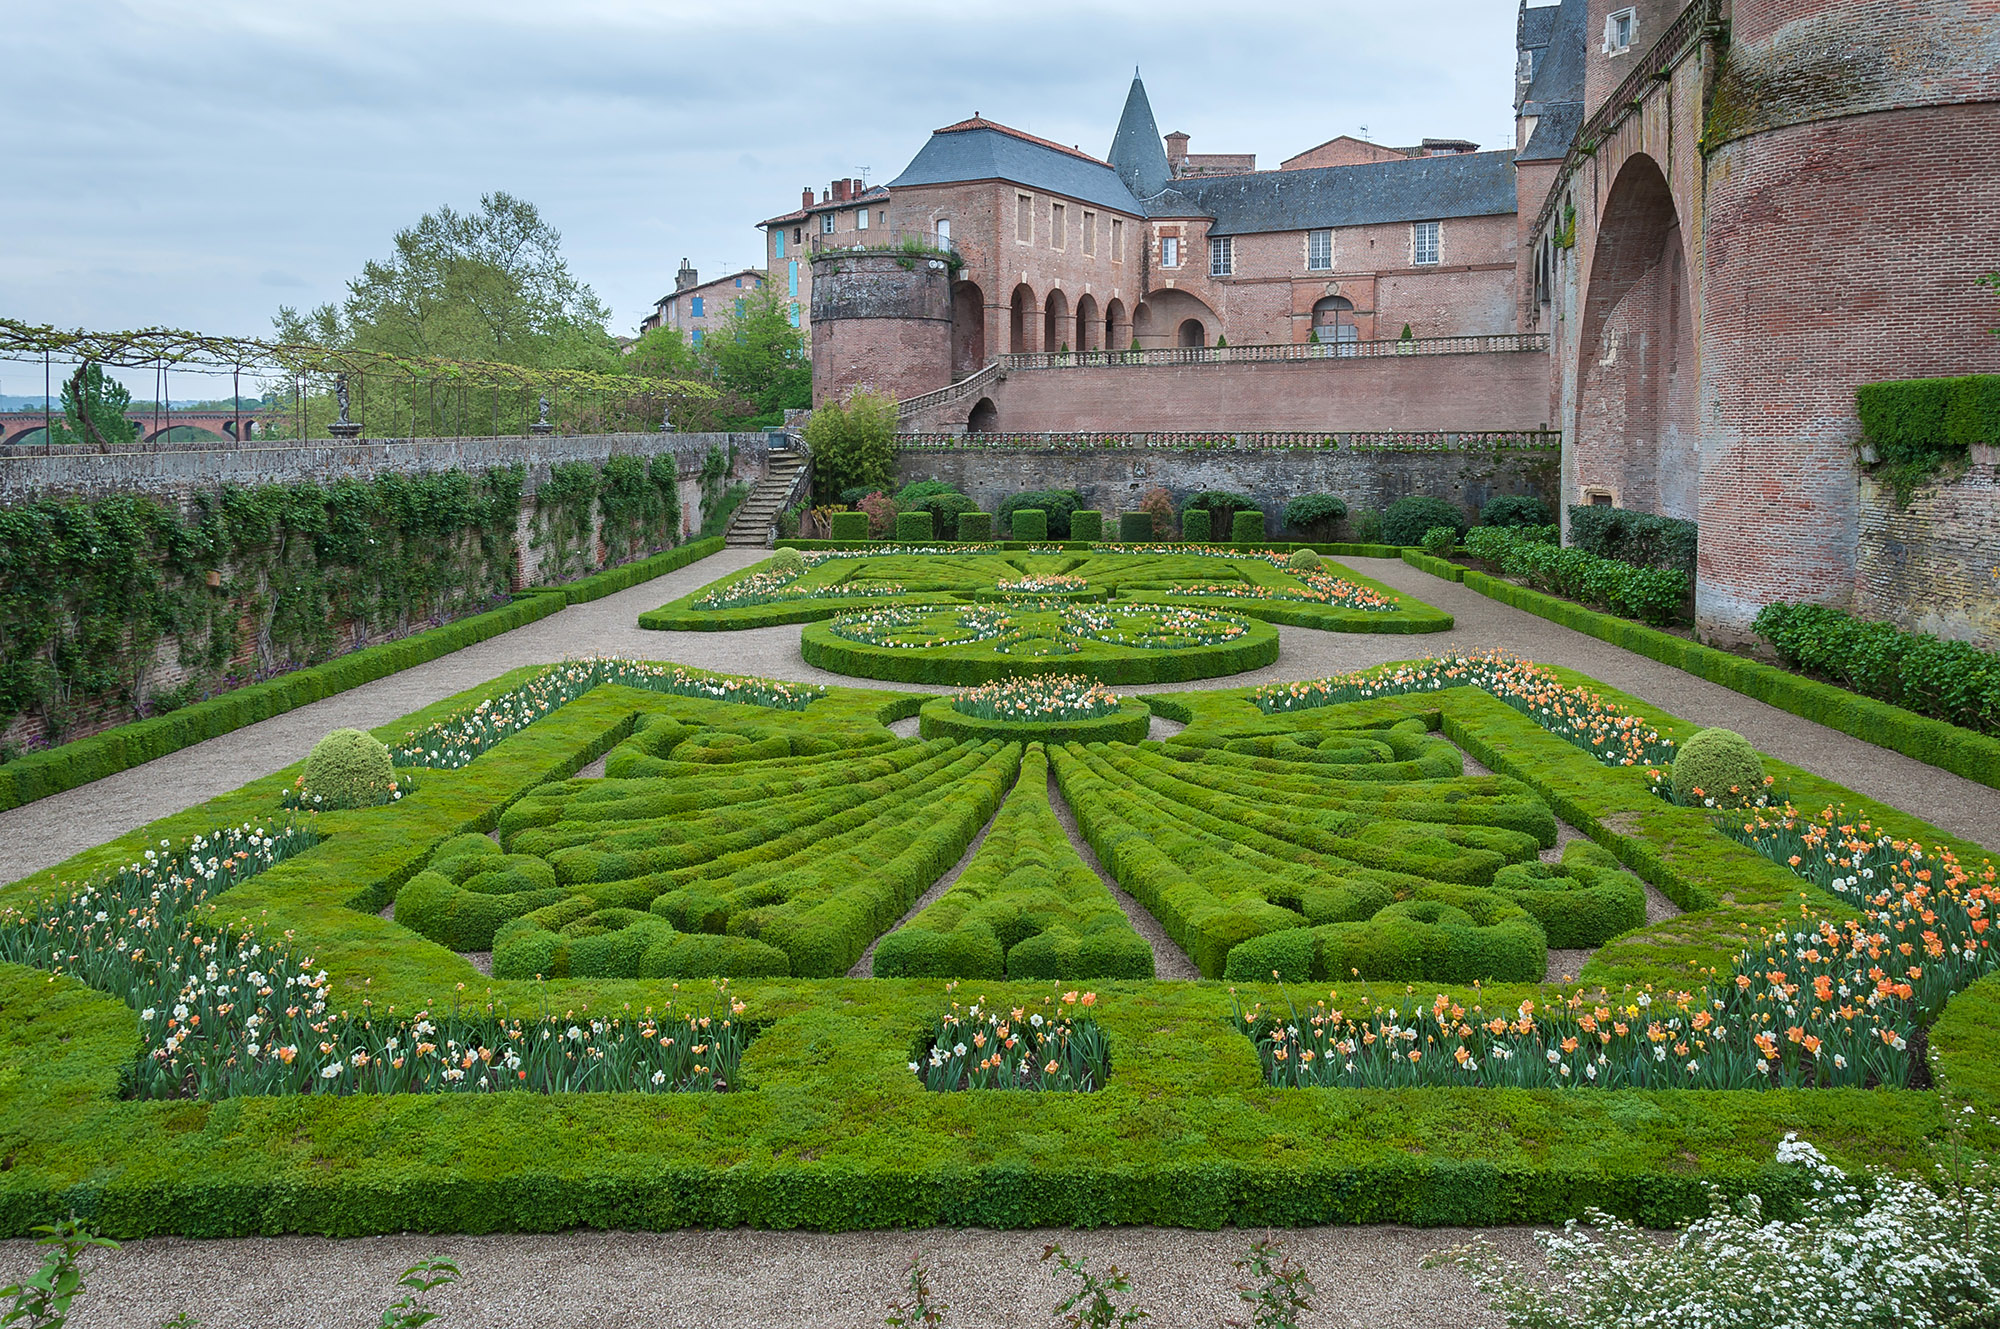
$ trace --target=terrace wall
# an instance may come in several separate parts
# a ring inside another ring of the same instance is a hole
[[[1982,447],[1964,476],[1925,487],[1903,508],[1891,492],[1864,474],[1860,482],[1855,611],[1859,616],[1892,622],[1903,629],[1967,641],[1989,650],[2000,649],[2000,447]]]

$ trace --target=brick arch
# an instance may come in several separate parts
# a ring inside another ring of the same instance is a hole
[[[988,434],[998,432],[998,414],[996,405],[990,397],[981,397],[972,407],[968,417],[967,432],[975,434]]]
[[[954,377],[961,377],[983,366],[986,361],[986,298],[981,288],[972,281],[962,281],[955,284],[952,291],[952,340]]]
[[[1699,388],[1687,246],[1671,187],[1657,160],[1636,152],[1622,162],[1596,226],[1576,345],[1578,390],[1573,450],[1576,488],[1564,501],[1580,502],[1584,491],[1610,491],[1619,506],[1691,520],[1698,514],[1700,481]]]
[[[1135,328],[1143,347],[1173,347],[1183,345],[1182,330],[1191,320],[1200,326],[1201,340],[1194,345],[1211,345],[1222,324],[1213,310],[1197,296],[1176,287],[1154,291],[1140,307],[1147,317],[1135,317]]]
[[[1072,347],[1078,351],[1095,351],[1104,349],[1102,338],[1104,329],[1096,298],[1086,292],[1077,299],[1075,309],[1075,334],[1072,340]]]
[[[1033,290],[1027,283],[1021,283],[1014,288],[1010,300],[1010,322],[1009,353],[1018,354],[1039,350],[1040,328],[1038,303]]]
[[[1122,299],[1115,298],[1106,303],[1104,316],[1105,346],[1108,350],[1127,350],[1133,335],[1131,318]]]
[[[1067,344],[1074,350],[1074,345],[1071,340],[1070,309],[1067,295],[1058,287],[1050,291],[1046,299],[1044,324],[1043,349],[1047,351],[1055,351]]]

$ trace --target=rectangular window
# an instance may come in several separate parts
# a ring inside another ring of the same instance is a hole
[[[1096,252],[1097,213],[1085,209],[1081,216],[1081,251],[1087,256],[1094,256]]]
[[[1608,54],[1620,54],[1629,50],[1636,37],[1636,10],[1631,7],[1608,13],[1605,25],[1603,51]]]
[[[1178,237],[1169,236],[1160,238],[1161,265],[1164,268],[1175,268],[1179,266],[1180,260],[1179,252],[1180,248],[1180,241]]]
[[[858,230],[865,230],[869,228],[870,216],[869,210],[861,207],[856,214],[856,226]]]
[[[1031,195],[1023,194],[1017,196],[1017,243],[1033,243],[1034,219],[1033,199]]]
[[[1412,262],[1416,265],[1433,265],[1440,263],[1441,243],[1441,224],[1434,221],[1413,223]]]
[[[773,231],[774,247],[774,256],[780,258],[785,256],[785,248],[786,242],[784,233],[782,229]]]
[[[691,317],[699,318],[704,316],[704,297],[694,295],[691,299]]]
[[[1059,251],[1066,247],[1067,230],[1066,225],[1066,205],[1059,203],[1051,204],[1050,247]]]
[[[834,235],[836,222],[834,213],[829,212],[821,215],[820,220],[820,234],[825,235]]]
[[[951,235],[951,221],[947,218],[941,218],[936,221],[936,241],[939,251],[952,252]]]
[[[1333,269],[1333,233],[1331,229],[1310,230],[1307,234],[1307,269],[1311,271],[1325,271]]]
[[[799,261],[795,259],[788,262],[788,294],[795,297],[799,294]]]
[[[803,227],[795,227],[793,231],[793,241],[795,246],[803,244],[802,236],[803,232]]]
[[[1212,278],[1233,275],[1233,237],[1210,237],[1209,242],[1209,273]]]
[[[1110,260],[1115,263],[1122,263],[1123,251],[1124,221],[1115,217],[1111,222],[1110,231]]]

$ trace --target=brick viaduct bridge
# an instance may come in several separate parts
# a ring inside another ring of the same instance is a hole
[[[170,430],[185,427],[192,428],[219,439],[235,439],[239,414],[233,411],[197,411],[155,413],[148,411],[129,411],[124,418],[139,427],[138,441],[142,443],[156,442]],[[42,410],[0,412],[0,445],[46,442],[40,436],[47,418]],[[276,417],[267,412],[246,410],[240,414],[246,438],[257,436],[260,419]]]

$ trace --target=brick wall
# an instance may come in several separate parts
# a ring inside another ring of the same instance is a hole
[[[1906,629],[1971,642],[1986,649],[2000,650],[2000,464],[2000,448],[1977,448],[1975,464],[1960,478],[1924,488],[1906,508],[1898,506],[1892,493],[1865,475],[1860,481],[1854,611],[1862,616],[1892,622]]]
[[[1339,494],[1352,512],[1382,508],[1406,494],[1442,496],[1474,514],[1487,499],[1502,494],[1531,494],[1553,502],[1557,454],[1543,451],[1404,451],[1341,449],[1207,451],[1154,448],[1033,450],[964,448],[948,450],[901,450],[897,456],[898,483],[930,478],[950,481],[990,513],[1008,496],[1027,489],[1075,488],[1116,527],[1110,514],[1137,509],[1141,495],[1155,486],[1168,488],[1179,503],[1200,490],[1216,489],[1248,493],[1260,500],[1273,538],[1280,534],[1280,516],[1286,503],[1303,493]]]
[[[818,254],[814,260],[811,351],[814,405],[864,390],[907,398],[947,385],[951,380],[951,281],[945,262],[939,258],[890,252],[839,252]]]
[[[991,427],[995,432],[1208,430],[1455,431],[1534,429],[1548,422],[1548,358],[1539,352],[1491,352],[1475,354],[1341,358],[1293,362],[1065,368],[1008,371],[988,392],[999,414]],[[972,402],[963,402],[904,424],[911,432],[949,432],[965,427]]]

